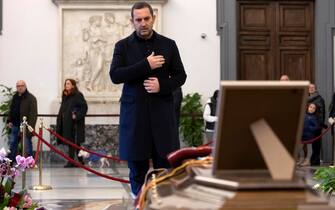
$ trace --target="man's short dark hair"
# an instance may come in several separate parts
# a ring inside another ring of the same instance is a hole
[[[148,8],[152,16],[154,16],[152,7],[151,6],[151,5],[145,2],[136,2],[132,7],[131,12],[131,16],[133,19],[133,11],[136,9]]]

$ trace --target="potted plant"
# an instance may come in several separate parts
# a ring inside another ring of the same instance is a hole
[[[333,166],[329,166],[331,167],[326,167],[318,168],[315,172],[313,178],[318,182],[315,186],[314,184],[314,189],[316,189],[328,194],[329,196],[332,195],[332,194],[335,189],[335,167]]]
[[[194,94],[188,94],[184,97],[182,101],[180,123],[180,131],[183,137],[183,141],[189,146],[200,146],[203,142],[203,128],[204,124],[202,115],[203,111],[203,109],[202,111],[203,106],[201,103],[201,95],[197,93],[192,93]]]

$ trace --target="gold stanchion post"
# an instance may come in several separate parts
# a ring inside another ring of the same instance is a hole
[[[27,124],[27,118],[25,115],[23,118],[23,122],[22,122],[20,127],[22,134],[22,156],[25,157],[25,141],[27,137],[26,136],[27,132],[26,134]],[[26,173],[24,170],[22,173],[22,189],[24,189],[26,185]]]
[[[48,185],[43,185],[42,182],[43,173],[42,175],[43,163],[42,153],[43,151],[43,144],[41,141],[41,147],[39,153],[40,153],[39,156],[38,160],[39,162],[38,166],[39,170],[39,184],[34,186],[30,187],[30,189],[35,190],[51,190],[52,188],[52,187]],[[40,124],[39,128],[42,132],[43,128],[43,118],[40,118]],[[43,134],[41,131],[41,136],[43,136]]]

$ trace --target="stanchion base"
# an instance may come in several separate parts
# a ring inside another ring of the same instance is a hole
[[[30,190],[52,190],[52,187],[47,185],[37,185],[29,187]]]

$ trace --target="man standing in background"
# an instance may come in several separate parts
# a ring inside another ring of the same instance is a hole
[[[11,130],[10,134],[9,147],[10,152],[8,156],[12,161],[13,164],[16,160],[15,159],[19,142],[20,132],[20,125],[22,121],[24,116],[27,117],[28,124],[34,128],[36,123],[37,117],[37,101],[35,97],[28,90],[25,81],[19,80],[16,84],[16,92],[13,97],[11,101],[9,115],[7,121],[7,125]],[[32,142],[31,140],[32,136],[30,132],[28,132],[25,141],[25,153],[28,157],[33,155],[32,146]]]

